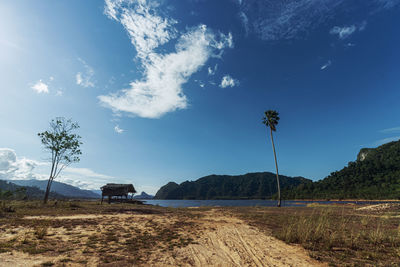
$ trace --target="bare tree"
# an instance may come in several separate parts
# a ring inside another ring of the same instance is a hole
[[[78,124],[71,121],[71,119],[66,119],[62,117],[58,117],[50,121],[50,129],[44,132],[38,134],[45,149],[51,153],[51,170],[44,198],[44,203],[47,203],[52,183],[54,179],[58,177],[62,170],[72,163],[79,162],[80,158],[79,157],[82,153],[80,149],[81,142],[80,141],[81,137],[73,132],[80,127]]]

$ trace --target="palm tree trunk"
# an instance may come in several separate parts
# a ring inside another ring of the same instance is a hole
[[[273,128],[270,128],[271,132],[271,138],[273,150],[275,162],[276,172],[277,183],[278,195],[278,202],[277,206],[279,207],[281,206],[281,202],[280,185],[279,178],[278,167],[276,153],[275,149],[273,136],[272,129]]]

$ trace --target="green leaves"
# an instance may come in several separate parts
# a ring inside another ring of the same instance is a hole
[[[279,120],[280,120],[278,111],[273,110],[268,110],[264,112],[264,116],[265,115],[262,120],[262,123],[266,125],[266,127],[270,127],[272,131],[276,131],[276,125],[277,125]]]
[[[52,156],[51,158],[55,173],[51,173],[51,177],[55,177],[58,173],[56,172],[59,164],[66,166],[72,163],[81,161],[79,157],[82,153],[80,149],[81,141],[80,142],[81,136],[80,136],[73,132],[78,129],[79,125],[73,122],[69,119],[68,120],[62,117],[57,117],[50,122],[50,129],[41,133],[37,133],[40,139],[46,150],[50,151]]]
[[[39,137],[46,150],[50,151],[51,155],[51,170],[47,187],[44,199],[44,203],[47,203],[52,181],[59,175],[62,170],[72,163],[81,161],[79,157],[82,153],[80,149],[81,141],[80,142],[81,137],[73,132],[79,128],[78,124],[73,122],[69,119],[67,120],[62,117],[57,117],[50,122],[50,129],[38,134]]]

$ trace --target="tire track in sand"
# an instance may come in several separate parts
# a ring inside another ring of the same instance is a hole
[[[152,262],[160,266],[224,266],[306,266],[328,266],[309,257],[306,250],[298,246],[289,245],[250,226],[243,221],[239,219],[225,215],[216,210],[207,211],[206,216],[198,220],[200,229],[203,233],[201,237],[196,240],[197,244],[192,244],[174,251],[173,256],[169,255],[162,255]]]

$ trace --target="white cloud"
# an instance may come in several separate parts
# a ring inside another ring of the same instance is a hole
[[[201,88],[204,88],[205,87],[205,83],[201,80],[194,80],[195,83],[198,83]]]
[[[93,190],[99,190],[101,186],[105,185],[107,183],[122,183],[133,184],[138,192],[145,191],[146,193],[155,194],[159,188],[155,186],[147,185],[143,183],[137,183],[136,179],[132,179],[116,177],[104,174],[98,173],[88,168],[81,168],[67,167],[63,172],[57,179],[57,181],[69,184],[78,187],[82,189]]]
[[[332,63],[331,60],[327,60],[329,61],[322,66],[321,67],[321,68],[319,69],[324,70],[329,67]]]
[[[30,180],[28,179],[46,180],[50,171],[50,164],[46,162],[42,162],[29,159],[22,157],[18,157],[15,151],[9,148],[0,148],[0,179],[11,180]],[[99,187],[107,183],[113,182],[132,183],[130,180],[98,173],[88,168],[81,168],[67,167],[55,181],[63,182],[84,189],[99,189]]]
[[[124,27],[137,51],[139,57],[143,59],[148,57],[149,53],[152,53],[154,49],[175,37],[176,29],[172,26],[177,23],[175,20],[158,16],[154,4],[145,0],[134,1],[124,0],[105,0],[105,14],[111,18],[120,22]]]
[[[359,1],[337,0],[323,0],[319,1],[313,0],[288,0],[282,1],[260,0],[242,0],[239,10],[238,15],[246,31],[251,31],[258,35],[261,39],[271,41],[292,39],[306,36],[309,32],[317,27],[330,21],[338,21],[338,17],[345,12],[346,15],[359,12],[362,14],[373,14],[377,12],[388,8],[392,8],[400,4],[400,0],[379,0]],[[362,23],[359,27],[364,28]]]
[[[190,29],[185,33],[178,33],[174,26],[177,22],[175,20],[159,16],[155,3],[144,0],[137,1],[117,0],[119,1],[106,0],[105,13],[111,18],[121,23],[124,27],[137,51],[137,57],[143,66],[143,79],[131,82],[129,87],[113,94],[99,96],[100,101],[103,105],[112,109],[116,112],[125,112],[145,118],[158,118],[167,113],[187,107],[187,99],[183,92],[182,86],[187,82],[191,75],[198,71],[210,57],[220,57],[225,47],[233,47],[233,39],[231,34],[225,35],[221,33],[215,34],[204,25],[200,25]],[[163,54],[155,52],[156,48],[176,38],[175,51]]]
[[[220,85],[218,85],[222,88],[231,87],[237,86],[239,84],[238,80],[233,79],[230,75],[225,75],[222,79]]]
[[[34,173],[33,171],[36,167],[46,165],[46,163],[39,162],[34,160],[32,160],[25,158],[18,158],[14,150],[9,148],[0,148],[0,179],[16,180],[17,179],[30,179],[43,178],[43,176]]]
[[[365,21],[363,21],[363,23],[362,21],[358,27],[358,30],[361,31],[365,30],[366,26],[367,26],[367,22]]]
[[[114,131],[119,134],[123,133],[124,131],[125,133],[125,130],[120,128],[119,125],[117,125],[114,127]]]
[[[92,67],[88,65],[85,61],[80,58],[77,59],[82,63],[85,70],[82,74],[82,72],[78,72],[76,75],[76,84],[86,88],[89,87],[94,87],[93,77],[95,73]]]
[[[239,17],[242,23],[243,27],[245,31],[245,33],[247,36],[250,30],[249,24],[249,20],[247,16],[244,12],[239,12]]]
[[[399,132],[400,134],[400,126],[398,127],[396,127],[384,129],[379,132],[386,133],[395,133]]]
[[[330,31],[330,34],[335,35],[337,35],[339,39],[345,39],[349,37],[351,35],[358,30],[358,31],[362,31],[365,30],[367,23],[365,20],[358,25],[345,26],[341,27],[337,26],[333,27]]]
[[[374,146],[380,146],[380,145],[388,143],[394,141],[398,141],[400,138],[400,136],[393,136],[395,137],[390,137],[382,139],[379,140],[374,143]]]
[[[57,90],[56,95],[57,96],[63,96],[63,91],[61,90]]]
[[[271,1],[253,0],[244,0],[241,6],[239,15],[244,27],[255,32],[262,40],[273,40],[292,39],[307,32],[311,29],[316,27],[319,23],[324,21],[334,13],[336,8],[342,4],[345,0],[326,0],[322,1],[304,0]]]
[[[395,6],[400,4],[400,0],[377,0],[382,6],[383,4],[383,8],[387,9],[395,7]]]
[[[101,174],[94,171],[88,168],[82,168],[68,167],[63,171],[57,179],[57,181],[62,182],[76,186],[83,189],[87,189],[91,190],[95,189],[98,190],[102,186],[107,183],[114,182],[130,182],[125,179],[121,179],[107,175]]]
[[[215,68],[208,67],[208,75],[215,75],[216,72],[218,67],[218,64],[217,64],[213,67]]]
[[[334,35],[338,35],[339,39],[343,39],[347,38],[357,30],[355,29],[357,29],[355,25],[351,25],[351,26],[338,27],[338,26],[333,27],[330,31],[330,34]]]
[[[122,1],[105,0],[105,4],[104,13],[105,14],[111,19],[117,20],[118,11],[117,11],[120,6],[121,6],[122,2]]]
[[[31,87],[35,92],[40,93],[49,93],[48,85],[43,82],[41,81],[43,80],[40,80],[37,82]]]

